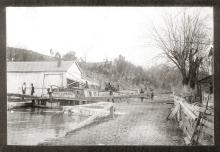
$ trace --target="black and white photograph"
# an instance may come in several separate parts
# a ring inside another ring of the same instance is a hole
[[[214,138],[214,88],[213,84],[214,66],[214,28],[213,7],[109,7],[98,7],[60,6],[58,7],[6,7],[6,41],[7,45],[6,52],[7,65],[6,69],[7,81],[7,145],[42,146],[75,146],[98,145],[149,146],[155,145],[162,146],[189,146],[206,145],[211,146],[215,145]]]

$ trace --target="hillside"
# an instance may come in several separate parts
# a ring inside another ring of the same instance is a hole
[[[141,66],[137,66],[124,59],[120,57],[112,61],[99,62],[97,63],[79,62],[80,67],[83,69],[86,76],[100,83],[102,87],[104,87],[106,83],[110,82],[115,86],[119,85],[121,89],[125,89],[134,90],[142,88],[148,90],[153,88],[156,89],[168,90],[169,91],[171,90],[172,86],[176,86],[180,84],[181,80],[181,78],[180,74],[177,69],[173,69],[173,68],[166,65],[157,65],[148,69],[147,70],[142,68]]]
[[[107,61],[108,62],[99,62],[95,63],[83,62],[79,62],[80,67],[82,68],[83,72],[86,77],[99,83],[99,85],[100,83],[103,90],[105,86],[105,84],[110,82],[112,84],[116,87],[118,84],[120,87],[120,89],[138,89],[138,87],[136,84],[135,85],[131,79],[128,79],[120,73],[116,72],[117,68],[116,66],[111,63]],[[120,71],[123,72],[123,71],[124,70]]]
[[[11,47],[7,47],[6,52],[7,61],[47,61],[54,60],[53,58],[39,53],[35,52],[31,50],[22,49],[18,48]]]

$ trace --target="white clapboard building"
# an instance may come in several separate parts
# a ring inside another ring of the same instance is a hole
[[[86,80],[82,78],[82,72],[77,62],[71,61],[62,61],[60,65],[55,61],[45,62],[47,61],[43,61],[39,62],[8,62],[7,65],[7,92],[10,93],[21,93],[21,87],[24,82],[26,83],[27,90],[26,94],[30,94],[30,87],[32,82],[35,88],[35,95],[40,95],[45,94],[47,90],[51,85],[67,88],[67,86],[73,84],[77,83],[81,85],[85,85],[87,83],[91,83]]]

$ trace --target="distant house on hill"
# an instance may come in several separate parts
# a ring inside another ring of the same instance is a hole
[[[82,77],[82,72],[77,62],[71,61],[62,61],[60,65],[55,61],[47,62],[44,61],[40,62],[8,62],[7,65],[7,92],[10,93],[21,93],[21,87],[24,81],[26,83],[27,89],[27,94],[30,94],[30,86],[32,82],[35,88],[35,94],[39,95],[46,94],[47,92],[47,88],[48,88],[52,85],[59,87],[61,87],[68,88],[72,86],[75,87],[82,87],[86,85],[86,84],[90,85],[99,85],[93,82],[89,81],[88,81]]]

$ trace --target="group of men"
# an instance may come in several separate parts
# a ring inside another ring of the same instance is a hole
[[[27,90],[27,89],[25,81],[22,85],[22,94],[25,95]],[[31,83],[31,85],[30,90],[31,88],[30,95],[32,95],[33,96],[35,92],[35,89],[33,83]],[[52,92],[53,90],[51,85],[50,88],[47,89],[50,99],[52,96]]]
[[[26,83],[24,82],[22,86],[22,94],[26,94],[27,86],[26,88]],[[33,95],[35,93],[35,89],[33,85],[33,83],[31,83],[31,90],[30,94]]]
[[[153,89],[150,89],[150,94],[147,95],[151,97],[150,98],[152,101],[154,97],[154,94]],[[141,87],[140,92],[140,94],[144,94],[144,91]],[[144,97],[141,97],[141,102],[143,102]]]

